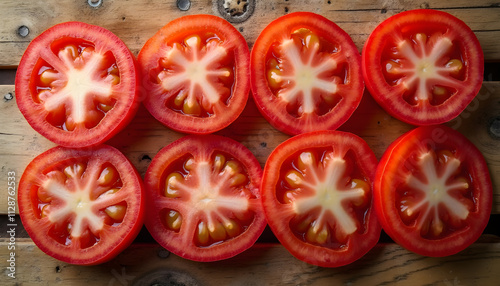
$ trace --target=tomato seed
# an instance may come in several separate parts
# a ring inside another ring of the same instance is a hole
[[[110,206],[105,209],[105,213],[114,220],[117,221],[121,222],[125,216],[127,207],[124,205],[112,205],[114,206]]]
[[[174,210],[170,210],[167,215],[166,222],[168,227],[173,230],[176,231],[180,230],[180,228],[182,224],[182,217],[180,213]]]
[[[106,166],[102,171],[97,181],[99,185],[106,186],[108,186],[114,184],[119,178],[118,172],[115,168],[111,166]]]

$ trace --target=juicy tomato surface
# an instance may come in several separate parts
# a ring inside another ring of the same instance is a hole
[[[361,69],[361,56],[349,35],[334,23],[320,15],[307,12],[295,12],[281,17],[273,21],[261,32],[252,49],[251,56],[251,86],[254,99],[263,116],[277,129],[288,134],[293,135],[316,130],[332,130],[337,128],[345,122],[352,114],[358,105],[363,95],[364,87]]]
[[[212,15],[192,15],[179,18],[170,22],[162,28],[144,45],[139,54],[138,59],[144,77],[143,84],[147,94],[144,101],[145,106],[154,117],[168,127],[181,132],[197,134],[206,134],[215,132],[227,126],[235,120],[243,110],[247,102],[249,90],[249,51],[248,46],[244,38],[230,23],[223,19]]]
[[[241,144],[229,138],[213,135],[189,135],[178,140],[162,149],[154,158],[145,176],[148,204],[146,226],[156,241],[168,250],[184,258],[197,261],[213,261],[225,259],[237,255],[252,246],[261,234],[267,223],[262,209],[259,190],[262,173],[261,167],[251,152]]]
[[[372,205],[372,184],[377,164],[377,159],[364,140],[351,133],[336,131],[316,131],[295,136],[279,145],[270,155],[265,166],[261,189],[264,210],[270,227],[283,246],[296,257],[311,264],[326,267],[337,267],[351,263],[360,258],[377,244],[381,230]]]
[[[367,40],[362,53],[363,73],[366,86],[374,98],[388,113],[402,121],[415,125],[428,125],[444,123],[456,117],[462,112],[478,93],[482,83],[484,70],[483,53],[478,40],[472,31],[464,22],[445,12],[427,9],[422,9],[403,12],[389,18],[376,27]]]
[[[398,243],[409,250],[422,255],[440,257],[454,254],[466,248],[479,238],[488,222],[492,205],[492,185],[487,166],[482,154],[468,139],[458,132],[448,127],[437,125],[417,128],[403,135],[390,145],[378,165],[374,186],[375,207],[383,229]]]
[[[30,43],[21,60],[16,74],[15,91],[18,107],[30,125],[43,136],[57,144],[68,147],[82,147],[98,145],[109,139],[125,127],[134,116],[139,105],[137,71],[134,57],[124,43],[113,33],[101,27],[79,22],[67,22],[53,26],[38,36]]]
[[[126,248],[133,241],[143,225],[143,215],[144,205],[142,181],[136,170],[123,154],[113,147],[102,145],[92,149],[71,149],[63,147],[55,147],[36,157],[27,167],[20,180],[18,194],[19,210],[23,225],[33,241],[42,251],[55,258],[68,263],[84,265],[100,264],[113,258]]]

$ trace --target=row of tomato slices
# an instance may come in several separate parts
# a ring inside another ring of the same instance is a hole
[[[382,227],[391,238],[402,246],[416,253],[429,256],[448,256],[463,250],[479,238],[488,222],[492,203],[492,186],[486,163],[478,149],[460,133],[446,126],[435,125],[413,129],[390,144],[379,163],[365,141],[352,133],[337,131],[314,131],[295,136],[281,143],[270,155],[263,170],[254,155],[240,143],[229,138],[216,135],[188,135],[166,146],[153,159],[145,175],[144,182],[133,166],[121,152],[107,145],[91,148],[74,149],[59,146],[42,153],[27,166],[19,183],[18,202],[23,225],[37,246],[49,255],[66,262],[84,265],[102,263],[116,256],[133,241],[144,223],[155,240],[168,250],[184,258],[199,261],[214,261],[232,257],[251,247],[257,241],[267,223],[282,245],[298,258],[314,265],[333,267],[349,264],[360,258],[378,243]]]
[[[146,42],[139,54],[137,67],[133,55],[119,38],[103,28],[75,22],[63,23],[50,28],[32,41],[21,59],[16,78],[16,98],[20,110],[34,129],[58,145],[70,147],[85,147],[103,143],[125,127],[132,119],[141,100],[154,117],[171,129],[185,133],[198,134],[213,133],[228,126],[240,115],[246,104],[250,90],[262,115],[277,129],[291,135],[318,130],[335,130],[349,118],[359,105],[366,85],[372,96],[388,113],[405,122],[419,126],[445,123],[459,115],[478,93],[482,83],[484,65],[482,49],[475,35],[464,22],[447,13],[433,10],[413,10],[394,15],[376,27],[367,40],[361,56],[349,35],[333,22],[317,14],[302,12],[288,14],[273,21],[259,35],[250,53],[245,39],[229,22],[215,16],[205,15],[186,16],[171,21]]]
[[[283,245],[298,258],[316,265],[334,267],[351,263],[364,255],[377,243],[382,227],[396,242],[417,253],[432,256],[450,255],[462,250],[477,239],[487,224],[491,208],[492,187],[485,161],[479,151],[460,133],[439,124],[455,118],[477,94],[482,81],[483,58],[480,46],[472,31],[461,21],[446,13],[430,10],[414,10],[395,15],[377,27],[367,41],[361,56],[349,36],[334,23],[317,14],[301,12],[280,17],[262,31],[250,52],[244,39],[232,25],[217,17],[205,15],[187,16],[171,21],[147,42],[139,54],[137,68],[133,55],[117,37],[103,28],[75,22],[56,25],[33,40],[22,58],[16,78],[16,100],[21,111],[33,128],[62,147],[50,149],[33,160],[26,169],[19,184],[19,207],[24,226],[32,239],[43,251],[60,260],[77,264],[98,264],[113,258],[132,242],[144,222],[152,236],[165,248],[185,258],[201,261],[211,261],[229,258],[251,247],[259,237],[267,223]],[[102,144],[126,126],[132,119],[141,100],[155,118],[176,131],[197,134],[184,137],[162,149],[151,162],[143,182],[130,162],[118,150]],[[389,146],[379,163],[365,141],[353,134],[334,130],[349,118],[360,102],[365,84],[378,103],[392,115],[410,124],[423,125],[405,134]],[[225,128],[237,118],[245,106],[250,89],[263,116],[277,129],[295,136],[279,145],[270,155],[263,170],[251,152],[239,143],[228,138],[207,134]]]

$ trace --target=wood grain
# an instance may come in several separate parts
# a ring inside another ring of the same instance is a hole
[[[485,82],[480,93],[462,114],[448,125],[460,131],[473,142],[481,151],[485,155],[494,185],[494,204],[492,213],[500,213],[500,153],[498,147],[500,143],[500,139],[491,135],[490,128],[493,119],[500,118],[500,82]],[[34,157],[55,145],[40,135],[31,128],[17,108],[15,97],[10,100],[2,100],[0,108],[0,142],[2,148],[0,152],[0,162],[1,168],[0,185],[7,186],[7,172],[14,171],[19,179],[25,167]],[[131,124],[106,143],[120,149],[133,163],[141,175],[144,174],[151,160],[160,149],[184,135],[166,128],[152,117],[145,108],[141,107]],[[353,115],[339,130],[355,133],[364,139],[379,158],[391,142],[413,127],[391,117],[376,104],[369,94],[365,93],[361,104]],[[276,130],[260,115],[254,102],[250,98],[243,113],[233,124],[217,133],[234,139],[240,142],[252,151],[263,167],[270,153],[277,145],[290,137]],[[0,96],[14,92],[14,86],[0,86]],[[5,214],[7,210],[7,204],[0,204],[0,214]],[[0,202],[6,201],[6,192],[0,192]]]
[[[212,263],[199,263],[179,258],[155,244],[134,244],[113,260],[100,266],[84,267],[62,263],[41,252],[30,239],[16,238],[16,280],[7,279],[6,270],[9,253],[7,236],[5,232],[0,237],[0,266],[3,270],[0,279],[0,285],[150,285],[161,282],[176,285],[334,285],[496,285],[500,279],[500,238],[483,236],[481,240],[459,254],[444,258],[429,258],[410,253],[393,243],[379,244],[362,259],[348,266],[334,269],[316,267],[297,260],[280,245],[259,243],[240,255],[224,261]],[[189,11],[178,10],[175,0],[104,0],[99,8],[90,7],[87,0],[32,1],[28,0],[1,0],[0,5],[0,69],[15,68],[30,41],[46,29],[60,22],[76,20],[105,27],[120,37],[136,55],[148,38],[169,21],[184,15],[206,13],[221,16],[217,8],[218,0],[192,0]],[[256,2],[254,13],[245,22],[233,24],[244,35],[250,48],[262,29],[275,18],[290,12],[309,11],[321,14],[335,22],[349,33],[360,51],[369,34],[383,20],[401,11],[420,8],[431,8],[446,11],[460,18],[471,27],[479,39],[487,61],[500,61],[500,4],[492,0],[356,0],[266,0]],[[495,120],[500,120],[500,82],[485,82],[479,95],[459,117],[448,124],[466,136],[479,148],[486,158],[494,186],[493,214],[500,214],[500,137],[496,136]],[[34,157],[55,145],[38,134],[29,126],[18,110],[12,85],[0,85],[0,186],[6,190],[8,172],[15,172],[17,183],[25,167]],[[168,129],[156,121],[142,106],[135,118],[128,127],[107,143],[123,151],[143,176],[151,160],[160,149],[184,135]],[[367,93],[353,117],[339,129],[355,133],[365,139],[379,158],[390,143],[412,127],[393,118],[383,111]],[[279,144],[290,137],[273,128],[259,113],[251,99],[241,116],[231,126],[217,133],[237,140],[249,148],[263,167],[270,152]],[[7,193],[3,190],[0,194],[0,213],[4,219],[7,212]],[[29,31],[26,36],[20,36],[19,27]]]
[[[156,244],[135,244],[131,246],[110,262],[97,266],[86,267],[72,265],[55,260],[42,252],[28,239],[21,239],[16,242],[16,279],[2,285],[151,285],[161,282],[165,285],[204,285],[208,286],[229,285],[276,285],[434,285],[496,285],[500,279],[500,272],[496,269],[500,262],[500,244],[497,238],[489,242],[478,242],[457,255],[441,258],[424,257],[412,253],[394,244],[379,244],[361,259],[350,265],[338,268],[323,268],[307,264],[291,256],[285,248],[277,244],[257,244],[245,252],[237,256],[220,262],[204,263],[189,261],[170,253]],[[7,242],[4,238],[0,243],[0,258],[9,257]]]
[[[30,41],[46,29],[58,23],[68,21],[81,21],[101,26],[110,30],[120,37],[136,55],[147,40],[161,27],[171,20],[184,15],[205,13],[225,16],[218,12],[216,1],[204,0],[193,0],[188,11],[178,10],[175,0],[155,0],[129,1],[107,0],[98,8],[90,7],[86,0],[77,1],[69,0],[47,1],[13,0],[3,0],[0,4],[0,17],[3,21],[0,30],[0,66],[16,66]],[[245,22],[234,24],[243,34],[251,47],[262,29],[275,18],[294,11],[309,11],[321,14],[333,21],[349,33],[360,50],[372,30],[382,21],[391,16],[404,10],[423,8],[431,8],[443,10],[458,17],[468,24],[478,37],[484,50],[486,60],[500,60],[500,52],[500,8],[497,2],[486,0],[470,1],[462,0],[458,1],[448,0],[443,1],[415,0],[377,0],[373,1],[363,0],[359,1],[341,0],[332,1],[318,0],[276,1],[257,1],[253,14]],[[29,28],[29,34],[23,38],[17,31],[23,26]]]

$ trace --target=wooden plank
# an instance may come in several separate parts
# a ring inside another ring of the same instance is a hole
[[[0,66],[16,67],[29,42],[46,29],[58,23],[71,20],[82,21],[102,26],[117,34],[136,55],[147,39],[170,20],[184,15],[205,13],[223,16],[218,11],[216,3],[221,1],[193,0],[188,11],[180,11],[174,0],[125,1],[107,0],[97,9],[88,5],[87,1],[75,1],[69,0],[49,1],[5,0],[0,3],[0,17],[3,21],[0,30]],[[476,33],[481,43],[487,60],[500,60],[500,54],[500,6],[491,0],[470,1],[462,0],[423,1],[419,0],[399,1],[394,0],[358,1],[342,0],[332,1],[316,0],[282,1],[274,0],[272,1],[257,1],[253,14],[246,22],[234,24],[243,34],[251,47],[263,28],[272,20],[287,13],[297,11],[309,11],[321,14],[337,23],[350,34],[360,50],[372,30],[382,21],[388,17],[404,10],[423,8],[432,8],[444,10],[464,20]],[[23,38],[22,33],[29,31]]]
[[[113,260],[100,266],[84,267],[62,263],[42,253],[30,239],[17,238],[16,243],[16,280],[7,278],[8,259],[10,255],[8,236],[5,232],[0,235],[0,266],[2,270],[1,285],[130,285],[152,285],[158,282],[189,285],[262,285],[313,285],[409,285],[497,285],[499,280],[500,254],[500,240],[497,236],[489,240],[486,236],[460,254],[444,258],[428,258],[411,253],[394,244],[379,244],[362,259],[348,266],[335,269],[321,268],[304,263],[294,258],[279,244],[258,244],[235,258],[213,263],[199,263],[183,259],[167,252],[156,244],[134,244]],[[219,15],[215,0],[192,0],[190,9],[184,12],[178,9],[175,0],[136,0],[132,1],[104,0],[101,7],[91,8],[86,0],[31,1],[27,0],[1,0],[0,5],[0,69],[16,67],[30,40],[52,25],[63,21],[78,20],[104,27],[119,35],[136,55],[145,41],[170,20],[184,15],[205,13]],[[462,19],[474,30],[480,41],[487,61],[500,60],[500,5],[496,1],[444,0],[334,0],[289,0],[256,1],[255,13],[245,22],[234,24],[242,33],[251,48],[261,30],[272,20],[284,14],[296,11],[312,11],[326,16],[348,32],[360,50],[369,34],[376,25],[388,17],[404,10],[420,8],[433,8],[448,12]],[[494,185],[494,199],[493,214],[500,213],[500,115],[500,82],[486,82],[476,100],[455,120],[449,123],[474,142],[486,157]],[[15,172],[17,182],[29,161],[37,155],[55,145],[33,131],[18,111],[13,95],[14,86],[0,86],[0,184],[6,190],[8,172]],[[184,135],[170,130],[159,123],[142,107],[132,123],[108,143],[120,149],[133,163],[142,175],[159,149]],[[367,93],[354,116],[339,129],[356,133],[366,140],[379,159],[390,142],[412,127],[388,116]],[[234,124],[217,133],[240,141],[252,151],[263,166],[270,152],[280,143],[289,137],[271,127],[258,112],[254,102],[250,100],[242,115]],[[0,192],[0,215],[7,213],[7,192]],[[26,37],[19,35],[28,30]]]
[[[494,185],[494,205],[492,213],[500,213],[500,153],[499,149],[500,139],[493,136],[491,130],[494,119],[500,119],[500,82],[485,82],[479,94],[463,113],[448,125],[460,131],[479,147],[486,158]],[[55,145],[35,132],[27,123],[18,109],[14,97],[10,100],[2,100],[0,108],[0,160],[1,167],[0,186],[7,186],[7,172],[14,171],[18,180],[27,164],[37,155]],[[166,128],[152,117],[145,108],[141,107],[131,124],[107,143],[121,150],[132,162],[143,176],[151,160],[159,150],[184,135]],[[349,121],[338,129],[354,133],[365,139],[379,159],[390,143],[402,134],[413,127],[391,117],[377,105],[367,92],[360,105]],[[263,167],[270,152],[279,144],[290,137],[273,128],[259,113],[253,100],[249,100],[244,112],[234,123],[217,134],[232,138],[240,142],[250,149]],[[0,95],[14,94],[14,86],[0,86]],[[7,210],[7,203],[1,203],[0,208],[0,214],[5,214]],[[0,192],[0,202],[6,202],[6,192]]]
[[[110,262],[101,265],[88,267],[72,265],[58,261],[44,254],[28,239],[17,239],[15,253],[15,279],[4,279],[2,285],[53,285],[57,284],[70,285],[154,285],[161,282],[165,285],[264,285],[288,285],[449,285],[497,285],[500,280],[500,243],[497,238],[492,242],[484,242],[476,243],[459,254],[442,258],[433,258],[416,255],[394,244],[379,244],[361,259],[350,265],[338,268],[322,268],[307,264],[291,256],[285,248],[278,244],[257,244],[245,252],[233,258],[218,262],[204,263],[189,261],[172,254],[155,244],[139,245],[135,243]],[[7,265],[5,258],[9,258],[8,241],[4,239],[0,243],[1,266]],[[4,273],[7,273],[6,267],[2,267]]]

